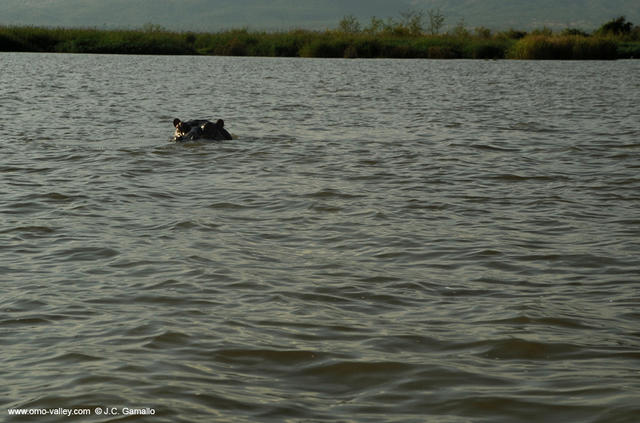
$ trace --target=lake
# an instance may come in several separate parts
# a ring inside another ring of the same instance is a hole
[[[0,234],[0,416],[8,421],[63,421],[244,422],[637,422],[640,405],[640,61],[586,62],[367,60],[35,54],[2,53],[1,61]],[[234,141],[171,143],[174,119],[224,119]],[[79,414],[64,418],[56,408]]]

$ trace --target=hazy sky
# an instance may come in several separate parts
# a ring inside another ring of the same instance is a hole
[[[247,27],[255,29],[280,29],[303,28],[320,29],[335,28],[344,15],[354,15],[365,24],[373,15],[380,18],[399,17],[401,12],[409,10],[440,10],[445,17],[445,26],[452,27],[462,22],[469,27],[484,26],[495,29],[517,28],[524,29],[546,26],[554,28],[577,27],[585,29],[592,29],[617,16],[624,15],[632,22],[640,24],[640,0],[0,0],[0,25],[20,24],[54,26],[109,27],[139,27],[150,23],[177,30],[200,30],[213,31],[234,27]]]

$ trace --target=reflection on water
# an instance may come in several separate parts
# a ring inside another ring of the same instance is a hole
[[[3,54],[0,99],[6,113],[2,122],[0,264],[3,282],[0,302],[1,362],[7,384],[0,391],[3,408],[153,407],[155,421],[178,422],[244,421],[557,421],[632,422],[638,413],[638,336],[640,144],[638,62],[529,62],[352,60]],[[171,144],[173,118],[223,118],[238,141]],[[87,421],[118,421],[118,416],[93,414]],[[37,421],[61,421],[57,416],[39,416]]]

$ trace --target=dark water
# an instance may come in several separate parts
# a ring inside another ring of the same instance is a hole
[[[590,62],[327,60],[242,58],[2,54],[0,80],[0,281],[0,420],[121,422],[124,407],[153,409],[153,417],[128,417],[124,421],[189,422],[637,422],[640,409],[640,61]],[[170,144],[172,118],[224,118],[237,141]],[[10,417],[9,408],[41,408],[91,409],[91,416]],[[120,415],[96,415],[95,409],[119,411]]]

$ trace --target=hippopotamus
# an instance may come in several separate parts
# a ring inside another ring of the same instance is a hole
[[[173,122],[175,128],[174,141],[183,141],[203,139],[212,140],[231,140],[232,138],[231,134],[224,128],[224,121],[220,118],[214,123],[208,120],[191,120],[184,122],[177,118],[175,118]]]

